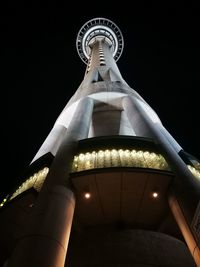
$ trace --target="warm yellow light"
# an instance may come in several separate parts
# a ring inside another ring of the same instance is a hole
[[[187,166],[194,176],[199,180],[200,180],[200,171],[192,166],[191,165],[187,165]]]
[[[153,198],[158,198],[159,194],[157,192],[153,192],[152,194]]]
[[[31,176],[24,182],[20,185],[16,191],[14,192],[10,198],[10,200],[11,200],[16,197],[16,196],[33,187],[34,188],[39,192],[41,188],[49,170],[49,168],[48,167],[44,167],[41,171],[40,169],[37,173],[35,173]],[[4,203],[8,200],[6,199],[5,199]]]
[[[99,168],[122,167],[136,167],[157,169],[164,170],[169,170],[169,167],[163,156],[150,151],[135,150],[131,150],[127,149],[126,150],[120,149],[105,149],[107,150],[102,150],[90,152],[86,152],[85,154],[81,153],[74,157],[73,167],[72,168],[72,172],[77,172],[81,171],[94,169]]]
[[[87,199],[89,199],[91,196],[92,195],[88,192],[84,194],[84,197]]]

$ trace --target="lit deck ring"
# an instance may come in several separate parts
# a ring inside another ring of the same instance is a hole
[[[94,40],[95,38],[100,37],[104,37],[111,44],[113,51],[113,56],[116,62],[119,59],[123,51],[124,43],[122,34],[120,30],[117,25],[110,20],[103,18],[94,18],[83,25],[78,33],[76,41],[76,47],[79,55],[82,60],[87,65],[90,54],[90,45]]]

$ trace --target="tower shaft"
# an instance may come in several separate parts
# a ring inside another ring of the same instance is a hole
[[[18,189],[12,193],[9,199],[10,203],[15,203],[33,188],[36,193],[32,210],[27,217],[26,227],[20,232],[12,255],[8,262],[8,267],[43,267],[112,266],[135,266],[139,264],[145,266],[186,267],[200,266],[199,237],[199,213],[198,209],[200,193],[200,173],[199,162],[184,150],[165,128],[156,113],[142,97],[126,83],[121,74],[116,63],[121,55],[123,48],[123,38],[119,29],[112,21],[101,18],[96,18],[84,24],[78,34],[76,43],[79,56],[87,66],[83,80],[75,93],[71,98],[59,116],[49,134],[33,159],[29,167],[29,175]],[[156,247],[162,247],[160,252]]]

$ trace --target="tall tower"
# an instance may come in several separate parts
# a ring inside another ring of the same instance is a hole
[[[137,92],[130,87],[123,78],[116,63],[122,54],[124,43],[122,33],[116,24],[106,18],[94,18],[83,25],[77,36],[76,45],[79,56],[87,66],[83,80],[79,87],[59,116],[49,134],[24,174],[24,182],[1,203],[2,246],[2,266],[17,267],[32,267],[125,266],[160,266],[169,267],[200,266],[200,207],[199,203],[200,189],[200,163],[196,158],[184,151],[165,128],[156,113]]]

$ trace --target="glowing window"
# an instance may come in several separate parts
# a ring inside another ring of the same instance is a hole
[[[25,191],[31,188],[33,188],[37,190],[38,192],[40,191],[46,177],[48,173],[49,169],[50,168],[46,167],[44,168],[36,173],[35,173],[19,186],[18,188],[13,194],[10,199],[10,200],[14,198]]]
[[[121,167],[130,167],[149,168],[163,170],[170,170],[169,166],[163,156],[159,154],[152,152],[139,150],[119,149],[105,149],[107,150],[102,150],[90,152],[84,153],[86,154],[81,153],[75,156],[73,161],[72,172],[76,172],[93,169],[98,168]]]

